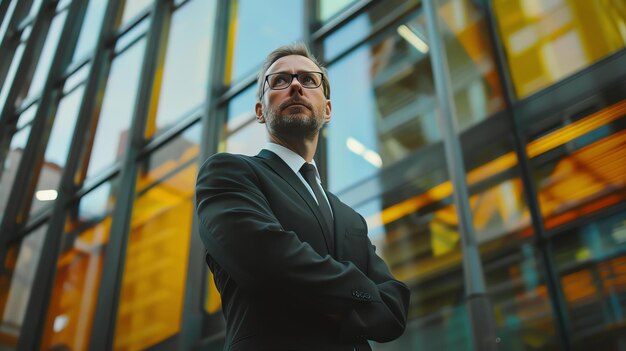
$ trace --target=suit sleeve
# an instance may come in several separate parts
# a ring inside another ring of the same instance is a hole
[[[368,266],[367,275],[374,282],[381,297],[380,301],[367,305],[358,306],[348,312],[342,326],[342,337],[355,340],[367,339],[382,342],[392,341],[402,335],[405,330],[410,298],[410,290],[405,284],[395,279],[387,265],[376,253],[376,247],[368,240]],[[361,217],[364,224],[366,226],[365,220]]]
[[[322,257],[308,244],[301,241],[294,232],[284,230],[272,212],[266,198],[261,191],[258,177],[246,160],[238,156],[227,154],[218,154],[211,157],[200,169],[196,186],[196,209],[199,220],[200,234],[209,256],[221,266],[240,287],[264,293],[273,291],[307,301],[326,313],[342,313],[355,306],[380,301],[379,287],[352,263],[341,263],[328,256]],[[354,298],[353,293],[354,289],[367,292],[371,295],[370,301]]]

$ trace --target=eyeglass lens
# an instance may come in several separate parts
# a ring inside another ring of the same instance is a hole
[[[318,88],[321,84],[322,78],[322,74],[318,72],[302,72],[294,75],[287,73],[280,73],[268,75],[268,82],[271,89],[285,89],[290,86],[294,77],[296,77],[302,86],[306,88]]]

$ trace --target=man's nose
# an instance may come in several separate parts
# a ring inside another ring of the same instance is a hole
[[[295,94],[303,95],[303,88],[299,80],[295,77],[293,77],[293,79],[289,88],[292,95]]]

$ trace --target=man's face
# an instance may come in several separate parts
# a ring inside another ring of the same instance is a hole
[[[291,137],[310,137],[316,135],[324,124],[330,122],[331,108],[331,102],[325,98],[322,86],[314,89],[304,88],[298,79],[294,78],[288,88],[281,90],[271,90],[265,82],[264,87],[263,101],[256,104],[256,110],[257,118],[260,123],[266,123],[269,133],[276,136]],[[264,76],[275,73],[288,73],[292,74],[309,71],[320,71],[319,67],[306,57],[298,55],[291,55],[280,58],[270,66]]]

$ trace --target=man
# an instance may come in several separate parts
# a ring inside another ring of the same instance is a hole
[[[385,263],[375,253],[375,248],[368,239],[366,223],[363,217],[322,188],[313,158],[321,128],[331,120],[330,87],[326,71],[301,43],[277,48],[266,59],[258,78],[258,101],[255,108],[258,122],[266,125],[269,138],[269,144],[255,157],[222,153],[210,157],[199,171],[196,190],[196,206],[201,236],[207,250],[206,258],[222,298],[226,327],[225,350],[312,350],[333,351],[372,350],[366,340],[384,342],[394,340],[404,332],[409,302],[409,288],[393,277]]]

